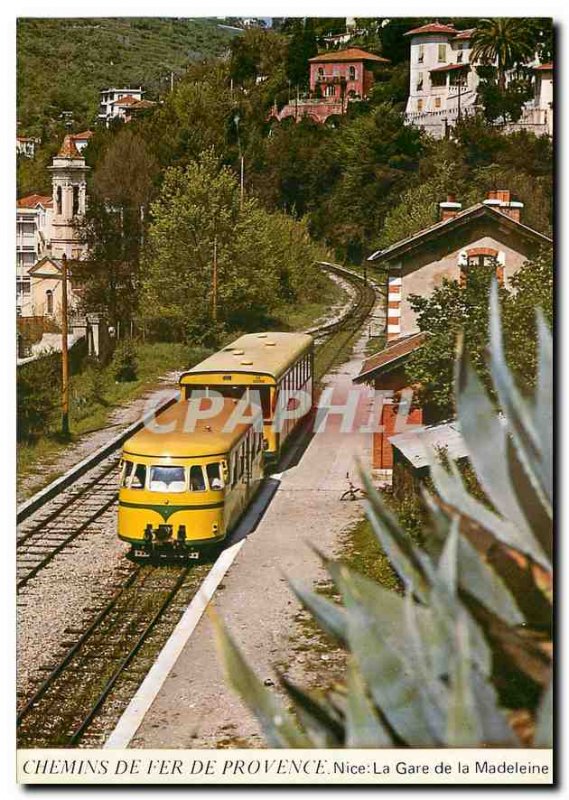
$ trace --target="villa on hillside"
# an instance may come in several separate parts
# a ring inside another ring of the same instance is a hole
[[[370,255],[368,259],[370,266],[378,268],[385,277],[387,291],[386,328],[387,347],[366,359],[355,382],[371,384],[375,390],[393,393],[384,402],[381,415],[381,430],[373,434],[372,465],[380,481],[391,482],[393,466],[393,452],[391,438],[396,431],[396,420],[402,403],[406,403],[404,392],[410,393],[412,388],[405,371],[405,365],[411,354],[421,347],[427,335],[420,331],[410,300],[411,295],[428,296],[447,278],[465,284],[471,271],[483,268],[494,270],[498,282],[507,284],[512,275],[544,245],[551,245],[552,239],[524,224],[522,220],[523,203],[513,198],[509,190],[495,190],[483,201],[463,210],[460,202],[452,195],[440,204],[440,220],[429,227]],[[410,411],[407,424],[428,425],[440,422],[429,408],[414,407]]]
[[[298,121],[304,117],[308,117],[319,123],[324,123],[331,117],[340,116],[346,113],[349,103],[367,98],[374,82],[374,68],[390,63],[389,60],[357,48],[350,48],[342,50],[326,52],[309,59],[310,71],[309,87],[310,91],[307,97],[298,97],[286,105],[279,111],[275,103],[268,119],[283,120],[289,118]]]
[[[423,129],[436,138],[443,138],[460,117],[474,113],[478,110],[477,91],[480,79],[477,70],[481,63],[472,59],[472,39],[475,29],[457,30],[451,25],[434,22],[409,31],[404,35],[410,38],[410,82],[406,113],[407,122]],[[533,66],[533,81],[534,97],[524,105],[522,116],[518,122],[507,124],[506,131],[528,130],[538,135],[553,135],[553,63],[540,64],[536,60]]]

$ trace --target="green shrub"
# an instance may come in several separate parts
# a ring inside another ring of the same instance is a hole
[[[119,382],[126,382],[135,381],[138,376],[138,362],[135,345],[132,339],[124,339],[118,343],[113,354],[112,363],[112,371],[115,380]]]

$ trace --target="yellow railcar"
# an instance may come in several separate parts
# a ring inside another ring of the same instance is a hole
[[[247,394],[262,407],[263,419],[265,458],[270,461],[278,460],[283,445],[289,435],[312,408],[314,392],[313,372],[314,364],[314,342],[311,336],[300,333],[278,332],[261,332],[242,336],[223,349],[182,374],[179,381],[183,397],[187,398],[216,391],[226,398],[238,399]]]
[[[200,549],[221,542],[233,528],[259,486],[263,477],[263,442],[262,419],[260,414],[249,422],[237,421],[235,400],[224,399],[220,410],[211,416],[211,400],[180,400],[124,443],[121,466],[118,519],[118,536],[131,544],[135,555],[176,554],[198,557]]]

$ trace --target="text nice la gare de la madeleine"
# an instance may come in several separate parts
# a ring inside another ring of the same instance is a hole
[[[535,761],[513,754],[511,759],[501,759],[494,761],[487,757],[480,757],[474,750],[466,760],[463,755],[459,760],[440,758],[438,753],[429,754],[430,764],[410,757],[385,763],[387,759],[379,760],[374,755],[363,762],[357,758],[332,759],[328,757],[288,758],[284,757],[243,759],[234,757],[212,758],[168,758],[136,757],[115,759],[86,757],[74,758],[28,758],[21,763],[21,771],[24,776],[91,776],[202,777],[213,777],[298,776],[313,777],[334,775],[417,776],[437,776],[468,775],[550,775],[550,764]]]
[[[340,397],[336,397],[333,388],[327,387],[322,392],[313,414],[313,432],[317,434],[324,433],[329,425],[333,425],[342,433],[381,433],[385,427],[381,424],[383,406],[394,402],[394,390],[363,390],[359,387],[344,391]],[[172,433],[192,433],[199,427],[213,421],[223,410],[225,398],[222,393],[208,388],[207,395],[195,392],[187,402],[187,411],[182,421],[162,422],[157,410],[165,399],[170,399],[172,395],[166,391],[157,393],[147,401],[143,411],[144,425],[148,431],[161,435]],[[279,434],[289,420],[297,420],[307,415],[312,409],[313,400],[312,393],[301,390],[282,390],[279,394],[270,427]],[[235,407],[223,424],[221,432],[232,433],[239,425],[252,425],[259,434],[267,424],[263,420],[261,396],[257,390],[251,389],[234,401]],[[413,407],[413,389],[407,388],[397,393],[397,411],[393,433],[407,432],[418,425],[408,423],[409,412]]]

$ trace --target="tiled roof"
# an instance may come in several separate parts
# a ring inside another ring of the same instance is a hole
[[[74,134],[73,135],[73,139],[76,140],[87,140],[91,138],[94,134],[92,131],[88,130],[80,133]]]
[[[463,63],[458,64],[448,64],[428,70],[432,73],[437,73],[453,71],[457,71],[463,69],[469,68],[471,66],[467,63]]]
[[[142,99],[137,101],[131,105],[131,109],[134,110],[150,108],[156,105],[155,101],[151,101],[146,99]]]
[[[114,101],[114,105],[120,105],[122,106],[131,105],[139,102],[139,100],[130,95],[126,95],[121,97]]]
[[[349,48],[344,50],[329,52],[318,55],[309,59],[311,63],[328,62],[361,61],[371,61],[383,63],[390,63],[390,60],[365,51],[359,48]]]
[[[428,335],[424,332],[419,332],[401,337],[397,340],[393,341],[384,349],[366,359],[363,364],[359,374],[353,379],[355,383],[363,382],[384,371],[384,369],[400,359],[412,353],[422,345]]]
[[[463,30],[457,33],[457,34],[454,38],[457,40],[467,40],[471,38],[474,33],[476,29],[477,28],[471,28],[473,29],[469,29]]]
[[[430,23],[406,32],[405,36],[435,33],[440,33],[455,34],[460,33],[454,27],[436,22],[434,23]]]
[[[45,196],[37,194],[33,194],[17,200],[17,208],[34,208],[38,205],[42,205],[45,207],[50,207],[54,204],[51,196]]]
[[[535,72],[536,71],[551,71],[555,68],[553,62],[549,62],[547,63],[541,64],[534,67]]]
[[[74,159],[82,159],[82,157],[75,145],[74,136],[68,133],[65,137],[61,148],[57,155],[58,157]]]
[[[478,203],[448,219],[440,221],[382,250],[376,251],[366,260],[376,262],[387,261],[420,247],[425,242],[439,236],[445,236],[452,230],[470,222],[474,219],[485,216],[500,222],[501,225],[512,226],[521,233],[533,239],[548,244],[552,242],[551,238],[514,219],[501,211],[497,208],[488,206],[484,203]]]

